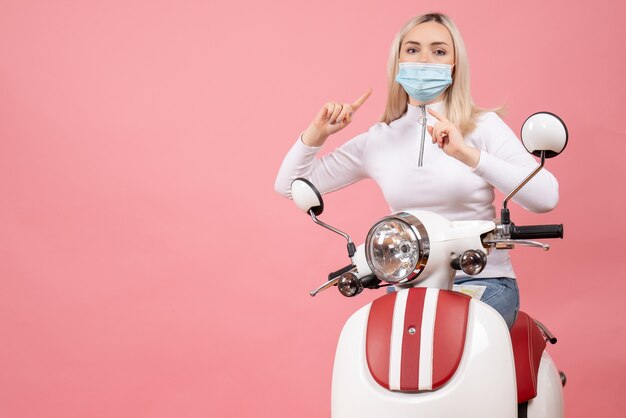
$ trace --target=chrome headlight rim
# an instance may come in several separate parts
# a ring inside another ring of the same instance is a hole
[[[407,212],[400,212],[387,216],[383,218],[374,224],[368,233],[366,238],[365,247],[366,260],[371,271],[380,279],[391,284],[406,284],[416,279],[424,270],[428,261],[430,252],[430,240],[426,229],[423,223],[415,216]],[[373,233],[380,224],[390,221],[398,221],[406,225],[414,235],[418,250],[418,256],[416,264],[412,272],[403,278],[396,280],[388,280],[377,273],[377,269],[370,258],[369,251]]]

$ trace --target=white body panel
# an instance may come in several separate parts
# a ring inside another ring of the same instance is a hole
[[[479,301],[471,300],[465,348],[459,368],[450,381],[440,389],[431,392],[413,393],[392,392],[378,385],[370,374],[365,353],[367,321],[371,304],[367,305],[352,315],[344,327],[338,343],[333,374],[332,393],[332,418],[378,418],[383,417],[404,418],[453,417],[482,417],[513,418],[517,416],[516,387],[513,355],[507,327],[503,319],[494,309]]]
[[[538,386],[537,391],[537,396],[528,402],[527,418],[560,418],[564,417],[563,395],[563,388],[559,373],[552,359],[548,353],[544,350],[538,372],[537,382]]]

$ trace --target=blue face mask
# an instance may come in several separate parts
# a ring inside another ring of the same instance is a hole
[[[399,70],[396,76],[396,81],[401,84],[409,96],[420,102],[428,102],[438,97],[452,82],[452,65],[444,64],[406,62],[404,63],[399,63]]]

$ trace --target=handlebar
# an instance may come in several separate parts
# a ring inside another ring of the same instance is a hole
[[[563,238],[563,224],[532,225],[524,226],[517,226],[511,223],[510,235],[512,239],[536,239]]]
[[[329,281],[339,277],[343,274],[353,269],[355,265],[350,264],[334,272],[329,273],[328,278]]]

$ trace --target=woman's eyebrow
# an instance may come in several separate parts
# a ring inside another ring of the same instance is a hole
[[[449,46],[446,42],[440,41],[436,41],[438,42],[433,42],[429,44],[432,46],[442,45]],[[409,40],[404,43],[405,45],[410,44],[414,44],[420,46],[421,46],[420,42],[414,41]]]

